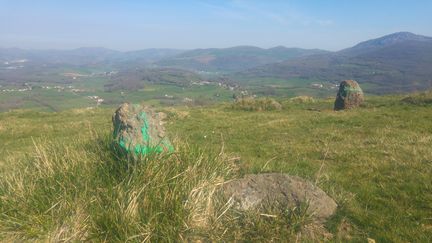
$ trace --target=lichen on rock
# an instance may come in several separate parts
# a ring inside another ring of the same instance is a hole
[[[336,202],[322,190],[310,182],[296,176],[278,173],[267,173],[263,174],[256,174],[247,175],[243,178],[230,181],[224,184],[222,188],[222,192],[225,198],[230,198],[234,203],[234,207],[242,211],[263,209],[274,206],[285,208],[299,207],[302,204],[308,204],[307,213],[313,216],[316,221],[324,221],[336,212],[337,206]]]
[[[346,80],[340,83],[338,92],[335,101],[334,106],[334,110],[338,110],[351,109],[359,106],[363,103],[364,99],[364,95],[362,90],[357,82],[353,80]]]
[[[163,119],[165,118],[165,114],[161,112],[155,112],[154,110],[136,104],[124,103],[116,110],[112,117],[112,120],[114,128],[113,135],[113,145],[123,154],[136,158],[154,153],[171,152],[175,150],[166,136]]]

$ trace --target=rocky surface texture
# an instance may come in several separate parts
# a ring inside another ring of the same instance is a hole
[[[364,102],[364,95],[362,90],[357,82],[353,80],[346,80],[342,82],[341,81],[339,88],[336,98],[334,106],[334,110],[338,110],[351,109],[357,107]]]
[[[243,178],[230,181],[224,184],[222,188],[223,195],[227,198],[231,198],[234,202],[234,207],[240,210],[257,210],[274,207],[289,208],[298,207],[302,205],[306,205],[308,214],[317,221],[324,221],[329,217],[335,213],[337,206],[336,202],[331,198],[321,189],[309,182],[299,177],[278,173],[269,173],[265,174],[247,175]]]
[[[165,114],[160,112],[156,112],[151,109],[138,105],[127,103],[123,103],[116,111],[113,115],[112,120],[114,128],[113,134],[114,140],[114,146],[119,149],[122,153],[135,158],[147,155],[154,152],[159,153],[164,152],[169,152],[173,151],[173,148],[165,133],[164,122]]]

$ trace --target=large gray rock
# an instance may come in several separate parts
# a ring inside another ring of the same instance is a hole
[[[160,112],[156,112],[151,109],[135,104],[123,103],[116,111],[113,115],[112,120],[114,128],[113,134],[114,140],[114,145],[122,152],[135,158],[153,153],[160,153],[166,151],[173,151],[173,148],[170,142],[166,137],[163,119],[165,118],[165,114]]]
[[[334,106],[334,110],[338,110],[351,109],[359,106],[363,103],[364,99],[364,95],[362,90],[357,82],[353,80],[346,80],[340,83],[338,92],[335,101]]]
[[[240,210],[251,210],[276,206],[284,208],[290,208],[297,207],[303,204],[308,205],[307,212],[311,216],[318,221],[323,221],[335,213],[337,206],[336,202],[331,198],[321,189],[309,182],[296,176],[291,176],[286,174],[276,173],[269,173],[265,174],[247,175],[243,178],[230,181],[224,184],[222,188],[222,192],[225,197],[234,199],[234,207]]]

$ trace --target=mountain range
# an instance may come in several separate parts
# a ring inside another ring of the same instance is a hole
[[[312,55],[330,53],[327,51],[316,49],[288,48],[280,46],[267,49],[251,46],[236,46],[238,47],[226,48],[222,48],[198,49],[184,52],[170,58],[164,59],[156,63],[157,65],[162,66],[204,71],[217,72],[232,72],[239,71],[268,64],[289,60]]]
[[[287,48],[282,46],[267,49],[251,46],[238,46],[229,48],[215,48],[188,50],[166,49],[147,49],[134,51],[122,52],[100,47],[86,47],[69,50],[27,50],[16,48],[8,48],[0,49],[0,62],[10,62],[16,60],[26,60],[32,65],[44,64],[45,65],[61,64],[70,65],[99,65],[103,66],[110,65],[119,68],[141,67],[144,65],[149,65],[161,67],[171,67],[199,71],[209,71],[228,72],[239,71],[267,64],[284,61],[304,56],[327,53],[327,51],[316,49]]]
[[[399,32],[375,39],[364,41],[352,47],[335,52],[316,49],[289,48],[281,46],[267,49],[251,46],[240,46],[228,48],[213,48],[188,50],[166,49],[151,49],[123,52],[102,48],[80,48],[72,50],[26,50],[15,48],[0,48],[0,81],[11,83],[21,80],[20,75],[31,81],[31,75],[37,75],[52,66],[59,67],[63,65],[67,66],[108,68],[114,70],[129,70],[139,68],[157,68],[161,70],[175,69],[174,74],[184,69],[188,72],[209,73],[220,75],[232,80],[241,80],[238,82],[246,82],[251,79],[260,79],[265,80],[274,79],[285,80],[296,79],[315,80],[321,82],[338,82],[345,79],[354,79],[373,88],[376,93],[383,93],[399,91],[410,91],[432,87],[432,38],[407,32]]]
[[[106,65],[111,63],[120,64],[124,63],[144,65],[184,52],[183,50],[171,49],[148,49],[124,52],[98,47],[84,47],[70,50],[27,50],[16,48],[0,48],[0,62],[10,62],[16,60],[26,60],[30,63],[35,65],[40,64],[54,64],[77,65],[86,65],[93,64]]]
[[[270,64],[240,72],[236,75],[244,77],[252,77],[288,79],[296,78],[313,79],[323,81],[340,81],[346,79],[354,79],[362,83],[368,83],[375,87],[374,91],[377,93],[384,93],[402,91],[412,91],[432,87],[432,38],[413,34],[406,32],[399,32],[379,38],[362,42],[352,47],[340,51],[303,57],[278,63]]]

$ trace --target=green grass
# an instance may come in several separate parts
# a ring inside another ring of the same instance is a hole
[[[71,85],[75,88],[85,89],[85,92],[72,93],[69,89],[60,92],[55,89],[46,90],[38,88],[31,91],[21,92],[0,92],[0,111],[7,111],[15,109],[30,109],[42,111],[61,111],[76,108],[96,107],[96,101],[87,97],[90,96],[98,96],[106,101],[101,107],[109,108],[113,108],[126,101],[137,103],[144,101],[149,104],[159,106],[165,106],[180,105],[184,104],[183,99],[188,98],[194,100],[193,104],[202,102],[206,104],[224,101],[228,101],[232,99],[234,92],[220,87],[216,85],[193,85],[185,87],[180,87],[172,85],[159,85],[146,83],[144,90],[104,92],[103,87],[103,82],[107,82],[100,78],[88,78],[88,81],[77,83]],[[171,96],[174,98],[166,98],[165,95]]]
[[[411,95],[404,97],[401,101],[408,104],[421,105],[425,105],[432,104],[432,93],[431,91],[428,91],[424,92],[420,92],[413,95]]]
[[[342,218],[358,228],[358,233],[382,241],[415,241],[426,242],[432,240],[432,175],[432,143],[431,106],[416,106],[404,105],[399,102],[400,97],[388,97],[384,98],[371,98],[363,108],[346,112],[334,112],[330,110],[332,102],[320,102],[316,104],[285,105],[285,111],[275,112],[240,112],[224,108],[192,110],[182,122],[174,122],[171,131],[181,137],[189,137],[194,143],[216,145],[223,141],[228,151],[237,153],[241,158],[242,169],[244,173],[268,171],[283,172],[294,174],[316,181],[337,200],[340,206],[339,214],[329,227],[336,229],[340,226]]]
[[[217,241],[225,240],[270,241],[294,241],[301,232],[303,241],[320,240],[304,233],[308,223],[302,212],[282,211],[276,219],[252,214],[243,214],[230,210],[226,211],[222,201],[209,207],[201,204],[211,197],[216,184],[226,179],[237,177],[247,173],[280,172],[297,175],[315,182],[337,201],[339,207],[336,215],[325,224],[332,236],[331,241],[365,241],[369,237],[381,242],[432,242],[432,111],[430,103],[413,104],[400,101],[404,96],[368,97],[363,106],[356,110],[333,112],[333,100],[318,100],[313,103],[298,103],[282,100],[283,110],[255,112],[233,109],[231,104],[192,108],[180,107],[165,109],[169,116],[167,124],[170,136],[176,138],[177,152],[174,156],[158,157],[132,164],[117,158],[109,149],[110,118],[113,109],[73,110],[55,113],[15,111],[0,114],[0,169],[2,174],[0,192],[0,238],[7,240],[57,240],[64,239],[101,241],[105,239],[122,241],[129,240],[173,241],[207,239]],[[225,152],[219,156],[222,146]],[[38,151],[33,144],[33,140],[38,146]]]
[[[225,240],[248,239],[252,240],[273,238],[283,240],[293,238],[307,219],[302,209],[285,209],[280,219],[267,221],[257,214],[242,214],[232,209],[223,201],[219,201],[216,191],[219,185],[237,174],[237,166],[232,158],[219,148],[205,149],[179,141],[174,141],[176,153],[167,155],[156,155],[135,161],[130,161],[120,158],[111,150],[109,133],[104,129],[81,129],[82,133],[75,136],[68,132],[61,136],[54,132],[61,126],[74,124],[79,125],[78,118],[72,118],[66,122],[68,112],[61,114],[52,114],[46,120],[57,119],[58,125],[47,129],[43,137],[52,136],[49,140],[38,137],[32,137],[33,149],[28,145],[13,147],[8,151],[34,151],[26,154],[15,154],[6,158],[0,181],[0,240],[7,241],[116,241],[120,242],[210,240],[216,241]],[[29,117],[36,117],[45,113],[16,114],[12,119],[21,120],[21,124],[26,124]],[[70,131],[77,131],[77,127],[69,127]],[[36,136],[40,134],[26,130]],[[259,230],[266,234],[258,234]],[[289,223],[283,219],[290,219]]]
[[[30,157],[16,162],[17,170],[7,174],[0,182],[1,207],[0,224],[0,237],[7,241],[38,240],[61,241],[101,240],[118,241],[163,241],[171,239],[180,239],[194,235],[193,225],[206,214],[212,214],[211,209],[201,201],[211,199],[211,193],[216,182],[220,182],[231,173],[232,169],[223,156],[216,153],[204,153],[191,147],[176,147],[177,153],[173,155],[155,156],[132,162],[117,158],[116,154],[110,152],[109,137],[94,137],[86,141],[77,140],[67,145],[57,143],[53,144],[36,145],[34,154]],[[194,190],[197,195],[190,195]]]
[[[239,82],[250,92],[259,96],[265,96],[282,97],[284,98],[289,97],[291,98],[297,96],[311,96],[320,98],[324,98],[330,96],[334,96],[336,90],[325,88],[315,88],[311,87],[311,83],[329,83],[325,80],[297,78],[286,79],[270,78],[261,77],[263,78],[248,78],[236,77]]]
[[[236,100],[231,107],[231,108],[235,110],[252,111],[265,111],[280,110],[282,109],[282,105],[275,100],[271,98],[254,98],[249,97],[245,98],[241,98]]]

